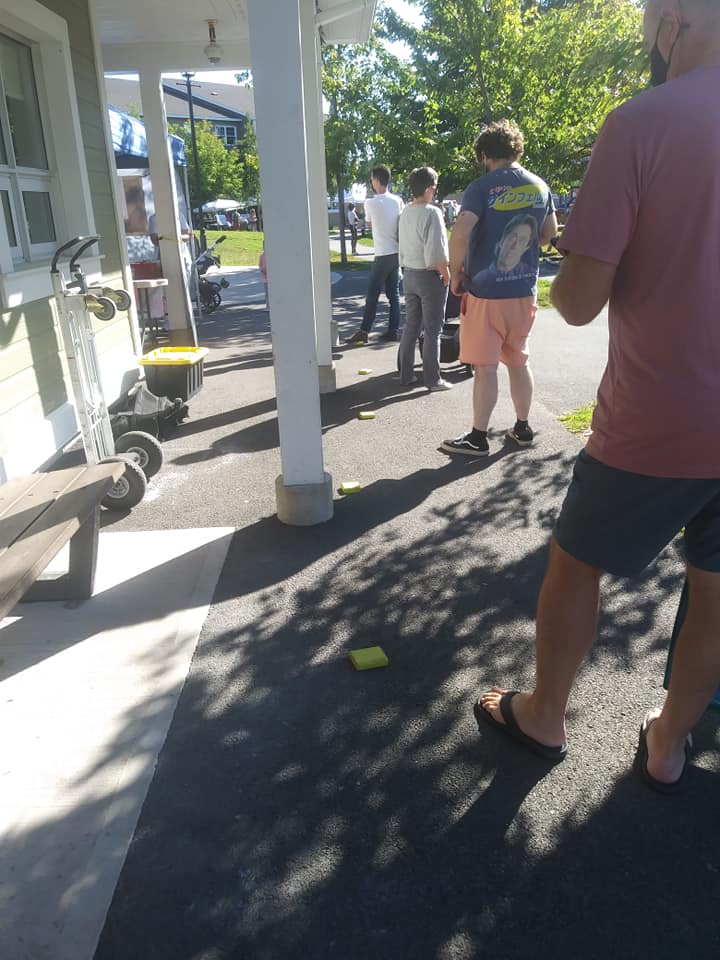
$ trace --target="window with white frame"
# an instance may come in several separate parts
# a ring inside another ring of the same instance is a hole
[[[0,32],[0,197],[8,242],[14,263],[30,263],[48,258],[57,245],[56,220],[53,210],[51,177],[47,145],[44,134],[32,46]]]
[[[231,147],[235,145],[237,141],[237,135],[236,126],[217,125],[216,123],[215,128],[216,135],[229,147]]]
[[[0,310],[52,295],[49,261],[57,247],[72,237],[95,233],[95,220],[81,132],[67,22],[38,0],[0,0]],[[99,277],[101,262],[94,249],[82,260],[88,276]]]

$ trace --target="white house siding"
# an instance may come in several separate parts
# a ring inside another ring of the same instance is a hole
[[[25,303],[21,306],[0,314],[0,481],[36,469],[52,458],[78,432],[61,336],[55,319],[52,299],[46,298]],[[103,237],[101,248],[103,280],[111,286],[120,286],[122,277],[118,227],[113,204],[111,176],[103,128],[103,118],[87,0],[44,0],[43,6],[64,19],[68,28],[84,155],[88,176],[96,232]],[[117,400],[137,378],[130,319],[126,313],[118,312],[115,319],[107,323],[95,322],[102,380],[108,405]],[[0,31],[3,24],[0,10]]]

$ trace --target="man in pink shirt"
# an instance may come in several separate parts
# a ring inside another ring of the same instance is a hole
[[[591,323],[609,299],[610,352],[587,447],[580,455],[555,530],[537,612],[535,689],[529,694],[495,689],[482,695],[475,707],[476,715],[551,761],[563,760],[566,752],[565,710],[576,673],[592,644],[597,622],[601,573],[635,576],[684,528],[690,610],[678,638],[665,707],[648,712],[642,724],[635,767],[644,780],[659,792],[675,792],[685,784],[691,731],[720,685],[720,2],[716,0],[648,0],[643,28],[655,87],[611,112],[604,125],[560,245],[567,254],[552,289],[552,301],[570,326]]]

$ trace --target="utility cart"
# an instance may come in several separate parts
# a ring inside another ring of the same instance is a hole
[[[162,447],[153,435],[140,431],[129,431],[115,437],[102,389],[93,326],[93,317],[105,322],[113,319],[117,310],[128,310],[132,302],[128,291],[100,285],[89,285],[78,260],[85,251],[101,239],[98,235],[75,238],[59,247],[52,260],[51,275],[62,336],[69,369],[77,414],[85,453],[88,464],[123,461],[126,468],[100,502],[108,509],[127,510],[137,505],[144,496],[148,479],[160,469],[163,461]],[[63,273],[59,263],[63,257],[67,257],[68,279]]]

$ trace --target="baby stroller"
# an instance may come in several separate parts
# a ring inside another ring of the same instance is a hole
[[[201,253],[195,261],[198,277],[198,287],[201,305],[204,313],[210,313],[221,304],[221,291],[229,286],[228,282],[223,276],[218,281],[208,279],[205,275],[210,268],[221,266],[220,256],[212,252],[227,238],[223,234],[214,244]]]

